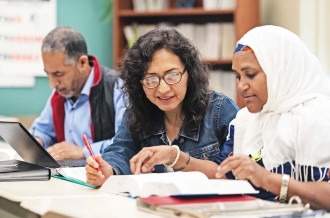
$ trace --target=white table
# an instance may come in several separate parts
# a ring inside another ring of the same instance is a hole
[[[53,212],[64,216],[75,217],[137,217],[154,218],[159,216],[157,216],[140,211],[137,210],[135,199],[130,198],[123,196],[115,195],[99,191],[99,190],[76,184],[66,181],[54,178],[49,181],[38,181],[16,182],[0,182],[0,195],[4,200],[8,200],[5,205],[0,203],[0,209],[7,207],[9,203],[18,204],[23,208],[34,213],[36,215],[44,216],[46,213]],[[12,213],[16,211],[8,211]]]
[[[146,213],[138,210],[134,199],[123,196],[111,194],[81,185],[54,178],[52,178],[48,181],[35,181],[13,182],[0,182],[0,217],[27,217],[25,218],[52,217],[111,217],[118,218],[122,217],[151,218],[160,217],[153,214]],[[8,144],[0,142],[0,148],[10,148]],[[323,217],[330,218],[330,213]]]

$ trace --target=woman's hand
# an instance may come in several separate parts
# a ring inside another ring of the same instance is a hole
[[[172,164],[177,154],[177,152],[176,148],[171,146],[166,145],[162,145],[160,146],[146,147],[142,149],[139,153],[132,157],[130,161],[130,167],[133,174],[146,173],[152,172],[154,170],[154,166],[158,164]]]
[[[88,157],[86,160],[87,164],[85,168],[86,170],[86,174],[87,180],[86,182],[92,185],[97,186],[101,186],[106,180],[108,178],[112,175],[113,175],[113,169],[107,162],[103,160],[100,154],[99,154],[95,157],[95,161],[92,157]],[[99,170],[99,171],[97,170],[98,168]]]
[[[224,160],[219,166],[217,170],[216,177],[219,178],[223,177],[227,172],[232,171],[233,175],[238,179],[243,180],[248,180],[253,183],[256,187],[262,187],[266,180],[268,175],[272,174],[271,173],[261,166],[253,161],[252,161],[250,157],[246,156],[231,156]]]

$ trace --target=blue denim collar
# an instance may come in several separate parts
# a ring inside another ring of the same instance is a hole
[[[155,122],[152,122],[150,126],[145,134],[143,134],[143,138],[145,138],[149,137],[153,135],[165,135],[165,129],[163,120],[164,114],[161,110],[157,112],[158,116],[153,116],[152,120],[153,119],[155,119]],[[199,124],[197,131],[189,132],[184,129],[186,129],[185,126],[181,126],[179,133],[179,137],[180,136],[196,141],[198,141],[199,140],[200,126]]]

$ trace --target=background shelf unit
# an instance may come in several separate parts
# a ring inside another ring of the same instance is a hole
[[[226,9],[205,10],[203,7],[203,0],[196,0],[194,8],[175,8],[176,0],[170,0],[169,9],[158,11],[146,11],[142,12],[133,10],[133,4],[132,0],[113,0],[114,7],[113,16],[113,66],[116,68],[120,63],[124,51],[127,47],[127,43],[123,29],[125,25],[129,25],[133,23],[150,24],[154,24],[162,22],[183,23],[205,24],[211,22],[230,22],[234,24],[235,30],[235,42],[239,39],[249,30],[259,25],[259,0],[236,0],[236,7],[230,10]],[[204,62],[208,64],[214,69],[218,69],[231,70],[231,59],[225,59],[209,60],[205,59]],[[236,102],[239,107],[244,107],[245,105],[243,100],[240,96],[236,94]]]

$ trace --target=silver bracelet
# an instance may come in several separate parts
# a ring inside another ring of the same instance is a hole
[[[282,178],[282,182],[280,190],[279,201],[281,203],[286,203],[287,199],[288,186],[289,184],[290,176],[286,174],[283,174]]]

